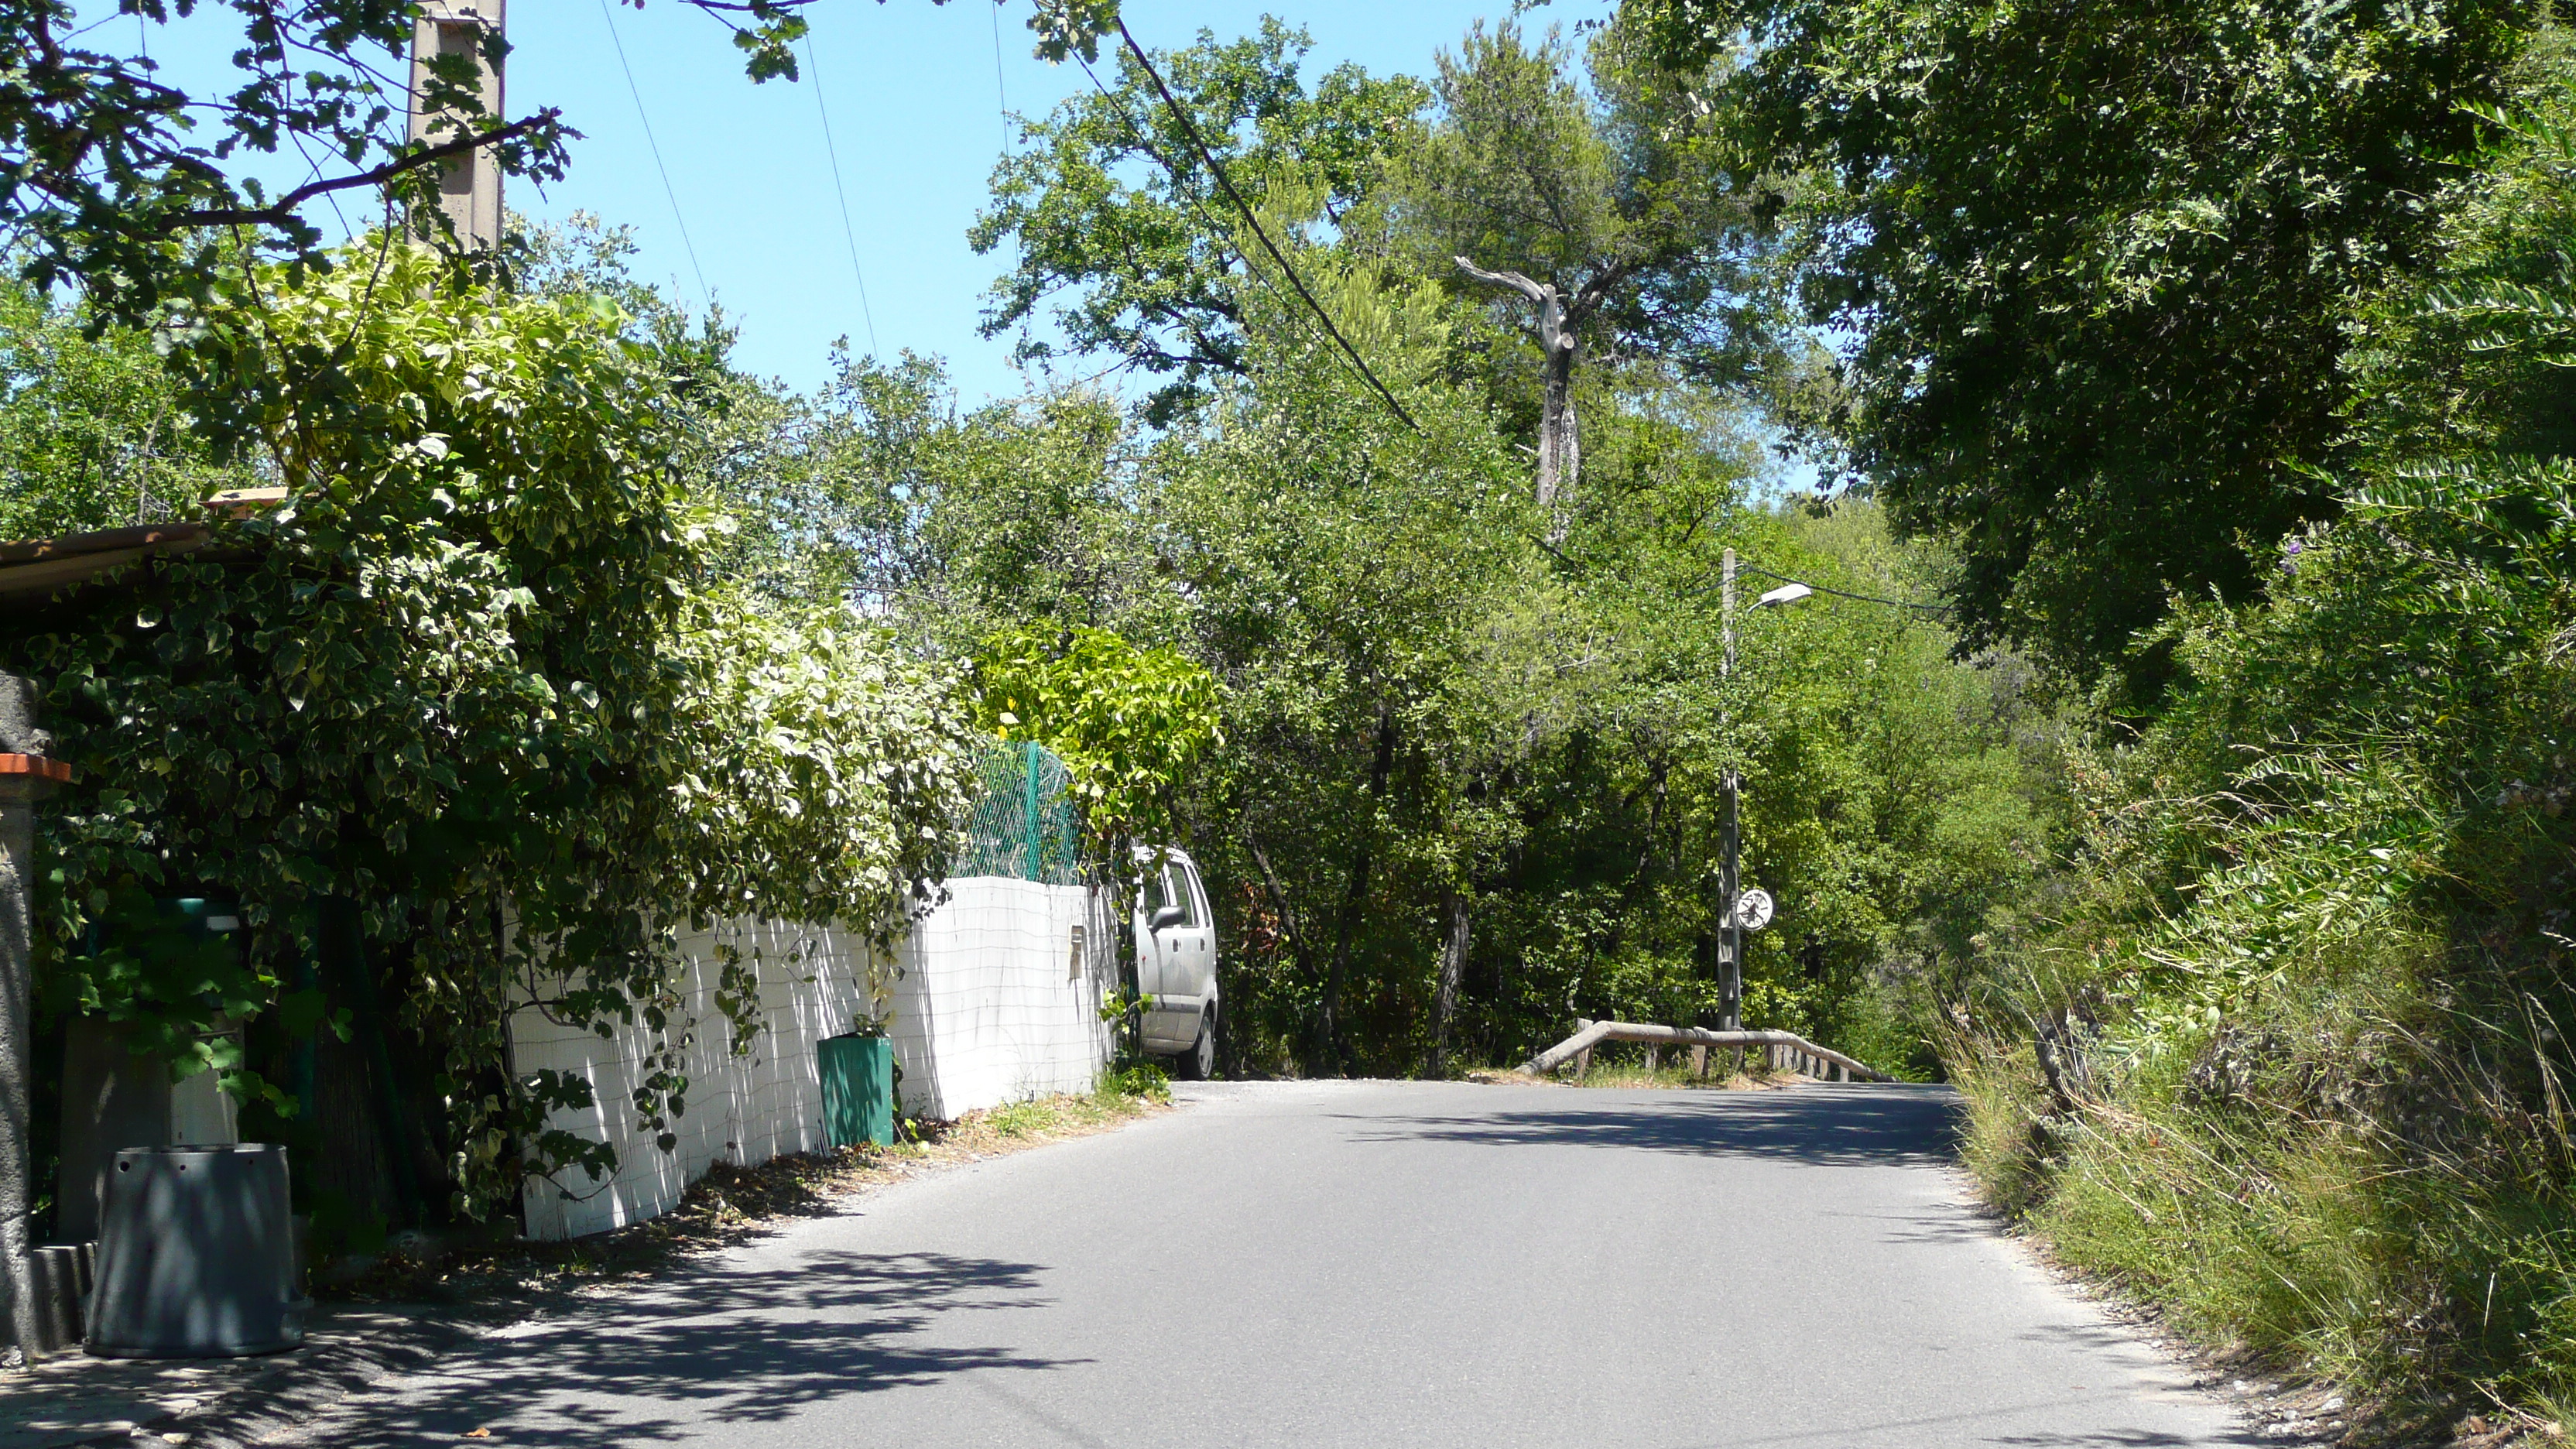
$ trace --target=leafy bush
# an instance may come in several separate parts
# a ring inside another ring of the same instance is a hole
[[[273,513],[216,524],[221,550],[129,568],[117,584],[85,589],[0,643],[6,665],[46,681],[49,720],[82,785],[47,817],[44,965],[51,999],[143,1028],[184,1069],[211,1064],[234,1092],[293,1107],[245,1058],[204,1055],[236,1025],[275,1011],[298,1033],[315,1025],[291,984],[327,903],[351,903],[406,1022],[443,1050],[457,1206],[475,1214],[516,1196],[524,1173],[612,1166],[610,1150],[543,1127],[549,1108],[589,1105],[586,1081],[505,1070],[504,1023],[516,1000],[590,1027],[640,1023],[664,1046],[631,1107],[651,1130],[685,1107],[673,989],[676,927],[719,914],[852,923],[886,937],[943,863],[969,778],[970,731],[946,670],[903,660],[856,619],[794,622],[758,613],[711,584],[704,565],[726,522],[688,499],[667,459],[680,417],[670,381],[605,298],[500,295],[458,286],[434,257],[392,245],[355,249],[328,275],[254,272],[234,306],[199,316],[177,355],[189,408],[213,437],[288,491]],[[131,951],[82,949],[90,930],[151,895],[220,894],[238,899],[254,948],[230,974],[192,977],[140,969]],[[756,1024],[747,962],[732,962],[722,994],[740,1042]]]
[[[1201,758],[1223,744],[1218,683],[1208,671],[1169,648],[1140,648],[1110,630],[1041,620],[996,633],[984,642],[971,668],[972,699],[979,723],[1006,739],[1037,740],[1064,758],[1086,831],[1094,841],[1113,846],[1128,841],[1163,844],[1173,837],[1173,802]],[[1123,855],[1112,850],[1112,862],[1124,867]]]

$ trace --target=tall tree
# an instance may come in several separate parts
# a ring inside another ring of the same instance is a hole
[[[1749,152],[1804,175],[1793,214],[1796,279],[1810,320],[1851,333],[1839,402],[1808,422],[1908,531],[1949,540],[1961,564],[1951,591],[1969,649],[2018,640],[2082,679],[2122,671],[2140,703],[2159,691],[2166,665],[2131,648],[2175,593],[2245,599],[2260,591],[2262,547],[2338,506],[2311,468],[2334,447],[2346,391],[2335,362],[2354,299],[2422,258],[2437,194],[2540,6],[2520,0],[2322,6],[2285,0],[2170,0],[2148,5],[2023,5],[1963,0],[1629,0],[1622,12],[1687,73],[1749,34],[1761,40],[1737,81]]]
[[[1526,304],[1527,332],[1542,356],[1536,492],[1549,510],[1578,480],[1582,456],[1573,384],[1588,334],[1605,347],[1666,352],[1695,371],[1719,372],[1739,365],[1749,338],[1738,296],[1721,270],[1722,244],[1743,234],[1753,214],[1715,152],[1722,135],[1709,100],[1723,69],[1713,64],[1687,76],[1649,64],[1633,29],[1615,25],[1598,33],[1586,50],[1592,89],[1580,85],[1574,51],[1554,32],[1534,45],[1510,22],[1489,30],[1479,21],[1455,54],[1441,53],[1434,88],[1440,115],[1412,149],[1391,208],[1390,240],[1429,269],[1456,268],[1479,283],[1508,290]]]
[[[1064,102],[1046,119],[1023,126],[1028,148],[1004,159],[994,170],[991,204],[968,234],[979,255],[1014,242],[1020,260],[993,288],[981,332],[998,337],[1031,322],[1056,297],[1050,316],[1075,352],[1114,354],[1149,373],[1171,378],[1148,402],[1149,417],[1166,422],[1202,396],[1211,378],[1242,375],[1248,367],[1234,280],[1241,278],[1235,218],[1193,145],[1140,66],[1122,52],[1114,86]],[[1258,34],[1223,43],[1204,30],[1189,49],[1157,54],[1156,66],[1236,188],[1256,198],[1274,176],[1319,188],[1323,218],[1335,224],[1376,185],[1404,128],[1428,101],[1422,84],[1406,77],[1376,78],[1347,63],[1323,75],[1309,93],[1298,66],[1313,42],[1306,33],[1264,16]],[[1017,346],[1023,361],[1051,358],[1055,345],[1031,334]]]

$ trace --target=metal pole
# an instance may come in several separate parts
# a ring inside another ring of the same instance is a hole
[[[34,879],[34,804],[69,772],[43,755],[51,740],[35,727],[34,690],[27,680],[0,673],[0,1279],[5,1279],[7,1317],[13,1340],[31,1358],[44,1342],[42,1315],[35,1296],[30,1223],[34,1192],[30,1130],[33,1066],[31,889]]]
[[[1739,852],[1739,776],[1730,754],[1722,774],[1723,807],[1721,873],[1722,936],[1721,945],[1721,1027],[1726,1030],[1740,1030],[1742,983],[1740,956],[1741,934],[1737,908]],[[1735,666],[1735,585],[1737,562],[1735,551],[1729,547],[1722,554],[1721,608],[1722,614],[1722,679],[1727,723],[1733,724],[1731,684]],[[1720,746],[1731,751],[1733,730],[1729,729]]]
[[[1032,881],[1043,881],[1043,872],[1041,856],[1039,775],[1041,760],[1041,746],[1033,740],[1026,743],[1024,753],[1024,834],[1028,879]]]

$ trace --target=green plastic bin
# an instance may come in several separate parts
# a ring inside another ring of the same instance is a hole
[[[864,1142],[887,1146],[893,1143],[892,1056],[890,1039],[880,1036],[845,1035],[824,1039],[820,1044],[820,1066],[827,1134],[834,1146],[853,1146]]]

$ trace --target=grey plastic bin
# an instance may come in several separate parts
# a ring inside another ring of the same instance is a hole
[[[109,1175],[85,1345],[91,1354],[115,1357],[217,1357],[273,1352],[301,1345],[307,1301],[297,1292],[286,1148],[270,1144],[150,1146],[119,1150]]]

